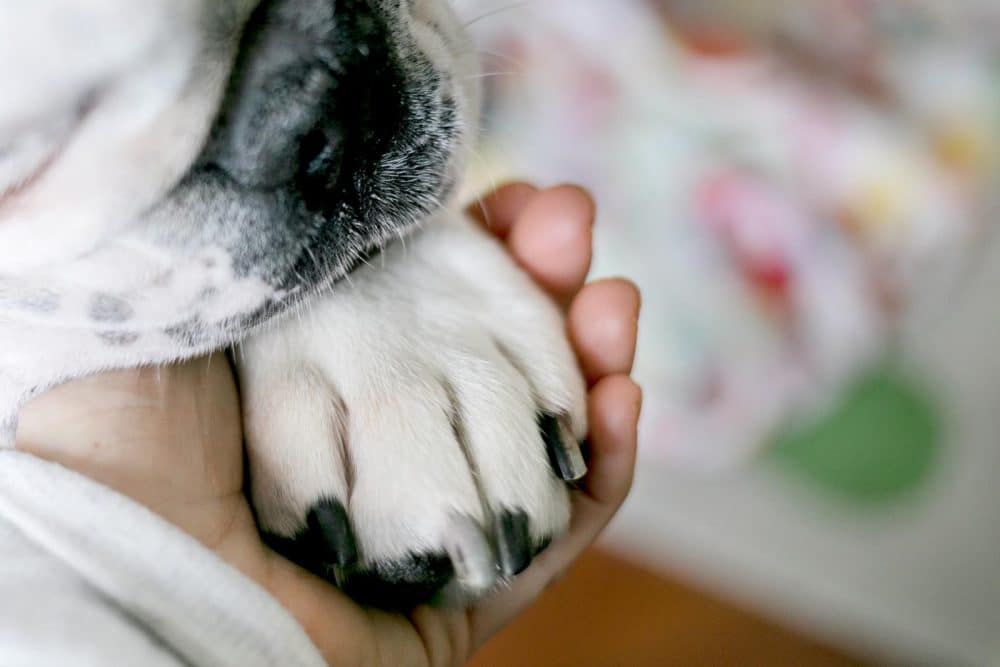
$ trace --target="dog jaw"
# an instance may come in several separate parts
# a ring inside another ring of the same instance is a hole
[[[225,85],[240,29],[256,2],[252,0],[158,0],[136,4],[127,0],[97,0],[85,3],[55,0],[43,3],[8,3],[0,8],[0,124],[0,232],[0,274],[23,273],[81,255],[136,219],[140,213],[165,195],[189,167],[201,149]]]

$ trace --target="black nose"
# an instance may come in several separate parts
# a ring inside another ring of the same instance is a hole
[[[320,197],[343,185],[341,178],[363,173],[366,162],[374,157],[400,128],[403,106],[401,77],[385,20],[370,0],[270,0],[259,6],[247,24],[229,88],[202,162],[216,166],[241,185],[258,190],[274,189],[290,184]]]

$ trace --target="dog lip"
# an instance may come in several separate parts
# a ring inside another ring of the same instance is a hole
[[[81,126],[99,102],[99,95],[95,92],[88,95],[85,100],[79,107],[71,126],[64,134],[53,150],[25,177],[5,190],[0,190],[0,225],[4,223],[3,216],[4,210],[9,203],[15,200],[29,190],[41,179],[64,152]]]
[[[39,181],[59,155],[62,153],[62,149],[57,149],[43,160],[36,169],[23,179],[0,193],[0,216],[2,214],[6,204],[28,191],[33,185]],[[0,225],[4,221],[0,217]]]

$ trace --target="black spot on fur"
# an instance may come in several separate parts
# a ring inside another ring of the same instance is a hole
[[[151,285],[155,287],[161,288],[169,286],[175,277],[173,270],[167,270],[156,275],[152,280]]]
[[[99,338],[107,345],[115,347],[126,347],[134,344],[140,339],[140,334],[135,332],[119,331],[107,331],[98,333]]]
[[[181,323],[163,330],[171,338],[187,348],[196,348],[211,343],[214,339],[214,328],[207,326],[200,316],[195,316]]]
[[[218,287],[212,286],[208,286],[203,289],[199,292],[198,299],[201,302],[210,300],[218,296],[219,292]]]
[[[60,306],[61,300],[58,294],[49,290],[43,289],[32,289],[18,294],[15,298],[13,304],[16,308],[38,314],[49,314],[55,312]]]
[[[134,309],[125,299],[111,294],[98,293],[92,297],[88,311],[90,319],[96,322],[107,323],[122,323],[134,317]]]

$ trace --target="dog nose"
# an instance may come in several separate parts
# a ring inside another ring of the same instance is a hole
[[[226,171],[228,176],[243,186],[266,191],[293,182],[313,189],[328,190],[339,179],[347,159],[353,171],[365,155],[373,155],[398,128],[402,114],[402,87],[399,71],[391,52],[391,36],[381,15],[370,0],[272,0],[261,5],[247,25],[227,94],[202,161]]]
[[[208,160],[220,167],[232,178],[244,186],[259,189],[273,188],[293,180],[298,172],[302,160],[309,160],[308,151],[326,152],[331,167],[333,154],[337,152],[341,141],[336,123],[330,122],[336,110],[328,107],[337,84],[332,75],[317,67],[305,71],[292,71],[261,81],[251,72],[241,72],[236,75],[250,80],[241,82],[224,103]]]

